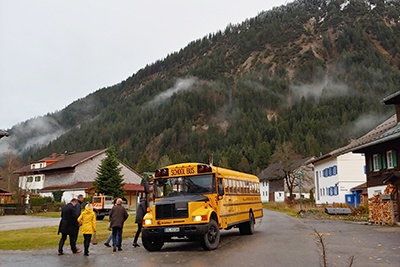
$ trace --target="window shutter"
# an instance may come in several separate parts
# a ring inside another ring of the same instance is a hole
[[[378,162],[378,169],[381,170],[382,168],[382,155],[380,154],[379,153],[377,158],[378,160],[377,164]]]
[[[392,162],[393,160],[392,164],[393,162],[393,167],[397,167],[397,162],[396,151],[394,150],[392,150]]]
[[[373,158],[372,160],[373,156],[372,155],[369,159],[369,170],[370,172],[373,171]]]

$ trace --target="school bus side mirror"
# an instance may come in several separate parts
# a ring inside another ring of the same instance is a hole
[[[219,196],[223,196],[224,194],[224,189],[222,184],[218,184],[218,194]]]

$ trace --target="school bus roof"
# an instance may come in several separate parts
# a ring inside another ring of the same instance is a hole
[[[204,165],[211,166],[213,171],[214,172],[221,176],[225,178],[237,179],[244,178],[248,179],[251,181],[255,181],[259,182],[259,178],[258,177],[254,175],[241,172],[225,168],[211,165],[203,163],[193,162],[190,162],[186,163],[182,163],[170,165],[163,167],[164,168],[169,168],[167,169],[182,167],[187,167],[200,165]]]

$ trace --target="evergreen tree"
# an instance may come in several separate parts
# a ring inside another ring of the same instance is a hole
[[[97,170],[97,177],[95,180],[94,184],[97,193],[100,193],[106,195],[110,195],[114,197],[124,197],[125,191],[121,188],[125,184],[123,181],[123,176],[120,172],[122,167],[119,167],[119,161],[116,155],[116,152],[114,146],[110,146],[106,152],[106,158],[102,160],[100,165]]]

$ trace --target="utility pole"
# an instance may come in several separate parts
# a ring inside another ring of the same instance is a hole
[[[296,173],[299,177],[299,186],[300,202],[300,211],[298,212],[302,213],[303,212],[302,205],[302,173],[303,172],[299,171]]]

